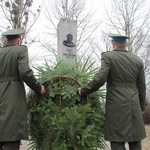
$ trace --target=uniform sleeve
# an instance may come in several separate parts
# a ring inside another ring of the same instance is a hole
[[[139,93],[139,97],[141,109],[143,112],[145,110],[146,102],[146,88],[145,79],[144,68],[143,63],[141,63],[141,67],[139,73],[138,80],[137,81],[137,85]]]
[[[86,85],[88,86],[84,86],[81,90],[81,96],[85,96],[97,90],[102,86],[103,86],[106,81],[107,81],[107,77],[110,71],[110,61],[106,54],[104,54],[106,53],[102,54],[101,63],[101,67],[98,72],[98,73],[95,74],[91,82]]]
[[[29,62],[28,53],[27,47],[23,46],[22,47],[21,51],[20,49],[20,54],[18,60],[18,67],[21,80],[22,80],[33,90],[37,93],[40,93],[41,88],[40,84],[35,77],[32,70],[29,66]]]

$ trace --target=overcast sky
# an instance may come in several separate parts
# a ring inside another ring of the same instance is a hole
[[[85,0],[86,3],[86,7],[87,11],[91,11],[94,12],[93,19],[93,21],[98,20],[102,20],[103,15],[104,17],[105,8],[109,9],[109,5],[111,1],[112,0]],[[32,27],[34,28],[36,32],[35,36],[37,36],[41,41],[43,37],[44,36],[42,36],[45,24],[46,25],[47,25],[46,22],[47,21],[42,19],[45,17],[41,17],[45,14],[41,13],[40,17],[37,21],[35,25]],[[32,45],[29,49],[30,58],[33,59],[33,56],[35,59],[35,52],[36,50],[36,55],[45,55],[43,51],[34,44],[35,45]],[[42,4],[50,3],[50,1],[48,0],[34,0],[34,7],[35,9],[39,7],[37,6],[42,6]],[[44,11],[43,9],[42,12]]]

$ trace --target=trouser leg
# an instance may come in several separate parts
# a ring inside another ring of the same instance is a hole
[[[139,142],[129,142],[129,149],[132,150],[142,150],[141,141],[137,141]]]
[[[4,149],[2,150],[19,150],[20,148],[20,141],[10,141],[8,142],[4,142]]]
[[[111,146],[111,150],[126,150],[125,147],[125,142],[110,142]]]
[[[3,145],[3,142],[0,142],[0,150],[4,150],[2,149]]]

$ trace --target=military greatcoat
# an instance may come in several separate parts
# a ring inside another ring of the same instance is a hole
[[[143,64],[140,58],[123,48],[119,47],[110,52],[103,53],[101,61],[102,61],[101,67],[98,73],[94,77],[92,81],[86,86],[81,89],[81,95],[83,96],[95,91],[99,89],[105,82],[107,83],[106,106],[106,115],[105,136],[105,140],[117,142],[127,142],[140,141],[146,137],[144,125],[143,123],[142,112],[145,108],[145,84],[144,69]]]
[[[4,47],[0,49],[0,141],[13,141],[25,139],[28,139],[27,124],[27,114],[25,94],[25,90],[23,81],[33,90],[37,92],[40,92],[40,88],[41,88],[39,83],[34,76],[32,71],[29,66],[28,54],[27,47],[23,46],[16,46],[12,43],[7,43]]]

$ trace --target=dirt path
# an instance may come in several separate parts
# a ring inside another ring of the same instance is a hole
[[[143,150],[150,150],[150,124],[149,126],[145,126],[146,130],[147,138],[142,141],[142,146]]]

